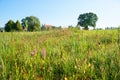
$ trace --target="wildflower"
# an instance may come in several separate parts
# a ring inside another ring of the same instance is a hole
[[[36,54],[34,52],[30,52],[30,55],[33,56]]]
[[[45,47],[42,51],[43,58],[44,57],[46,57],[46,51]]]
[[[37,50],[35,48],[31,53],[30,51],[30,55],[33,56],[36,54],[37,54]]]

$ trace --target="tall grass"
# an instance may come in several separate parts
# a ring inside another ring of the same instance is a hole
[[[0,80],[120,80],[120,40],[120,35],[119,31],[115,30],[103,30],[85,31],[73,29],[66,29],[64,30],[55,30],[39,32],[20,32],[4,33],[0,33]]]

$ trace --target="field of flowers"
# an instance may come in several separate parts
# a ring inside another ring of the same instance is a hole
[[[120,31],[118,30],[92,30],[88,31],[72,29],[63,29],[59,30],[44,31],[38,32],[17,32],[5,33],[7,32],[0,33],[0,80],[120,80]]]

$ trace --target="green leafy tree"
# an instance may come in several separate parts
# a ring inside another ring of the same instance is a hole
[[[22,22],[23,29],[27,29],[29,31],[39,31],[41,29],[40,26],[40,22],[38,18],[34,16],[32,16],[24,18],[21,20]]]
[[[22,31],[23,29],[21,23],[17,20],[15,24],[15,28],[13,28],[17,31]]]
[[[13,20],[9,20],[5,25],[5,31],[8,32],[13,31],[13,30],[15,26],[15,22]]]
[[[22,21],[22,26],[24,30],[27,30],[28,28],[28,19],[27,21],[24,17],[21,21]]]
[[[96,27],[96,23],[98,19],[97,15],[91,12],[89,13],[80,14],[78,18],[78,26],[79,24],[82,28],[83,26],[85,30],[86,30],[90,29],[87,27],[90,26],[91,28],[91,26],[95,28]]]

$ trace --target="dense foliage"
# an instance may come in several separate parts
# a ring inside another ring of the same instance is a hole
[[[120,48],[120,30],[110,30],[106,31],[102,30],[84,31],[72,29],[62,29],[60,30],[55,30],[39,32],[22,32],[4,33],[0,33],[0,63],[0,80],[119,80],[120,78]]]
[[[23,29],[21,23],[17,20],[15,24],[15,28],[13,28],[17,31],[22,31]]]
[[[40,31],[40,26],[41,28],[40,23],[40,22],[38,18],[34,16],[31,16],[29,17],[24,18],[20,21],[22,21],[22,24],[23,28],[28,30],[29,31]]]
[[[97,15],[91,12],[89,13],[80,14],[78,18],[78,25],[81,25],[79,26],[84,27],[84,29],[88,30],[89,29],[88,26],[90,26],[95,27],[96,25],[96,23],[98,19]]]
[[[17,31],[22,31],[23,29],[21,24],[17,19],[16,24],[13,20],[9,20],[5,25],[5,30],[6,32]]]
[[[9,20],[5,25],[5,31],[8,32],[12,31],[14,29],[15,23],[13,20]]]

